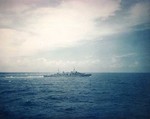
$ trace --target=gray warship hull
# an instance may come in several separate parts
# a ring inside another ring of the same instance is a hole
[[[44,77],[88,77],[92,75],[90,74],[82,73],[78,72],[74,72],[66,73],[62,72],[64,73],[59,73],[48,75],[44,75]]]

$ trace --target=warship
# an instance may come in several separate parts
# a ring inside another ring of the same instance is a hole
[[[64,70],[61,74],[59,71],[57,73],[49,75],[44,75],[44,77],[87,77],[91,76],[91,74],[83,73],[81,73],[77,71],[74,69],[73,71],[69,72],[64,72]]]

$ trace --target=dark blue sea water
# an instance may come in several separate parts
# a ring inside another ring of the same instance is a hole
[[[90,77],[86,77],[78,78],[80,77],[72,78],[67,78],[63,77],[59,78],[51,78],[53,77],[46,78],[42,77],[43,73],[0,73],[0,119],[150,119],[150,74],[146,73],[95,73]]]

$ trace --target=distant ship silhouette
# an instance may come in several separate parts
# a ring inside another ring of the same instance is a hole
[[[61,74],[58,69],[58,73],[53,74],[49,75],[44,75],[44,77],[88,77],[92,75],[90,74],[82,73],[78,72],[74,69],[73,71],[69,72],[64,72],[64,70]]]

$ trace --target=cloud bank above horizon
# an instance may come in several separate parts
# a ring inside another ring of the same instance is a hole
[[[78,68],[84,71],[91,71],[90,69],[97,71],[104,71],[99,68],[97,64],[102,64],[100,57],[94,58],[98,54],[93,54],[87,53],[83,59],[82,52],[78,52],[78,56],[74,54],[76,57],[73,56],[74,47],[78,47],[86,42],[87,43],[95,42],[97,40],[105,40],[107,36],[115,35],[144,30],[148,30],[150,28],[149,24],[150,12],[150,2],[147,0],[142,1],[134,0],[130,1],[118,0],[56,0],[20,0],[22,1],[14,0],[0,0],[0,45],[1,43],[0,52],[0,71],[47,71],[61,67],[67,70],[77,65],[83,68]],[[66,55],[59,57],[50,54],[55,54],[59,55],[60,50],[65,51],[61,54],[66,54],[65,49],[70,49],[70,57],[75,57],[74,60],[70,58],[64,58]],[[105,68],[105,71],[109,70],[112,71],[116,68],[112,67]],[[112,60],[113,64],[116,61],[113,56]],[[104,68],[111,64],[105,63]],[[134,61],[135,65],[138,65],[138,62]],[[41,70],[36,69],[42,67]],[[100,55],[103,57],[104,53]],[[94,53],[94,48],[92,49]],[[84,49],[84,46],[81,47]],[[33,67],[34,64],[35,70]]]

